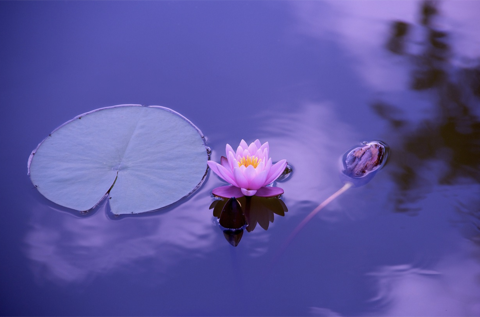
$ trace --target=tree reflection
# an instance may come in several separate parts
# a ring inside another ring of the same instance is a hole
[[[391,32],[385,47],[392,53],[402,55],[412,61],[413,69],[411,76],[410,89],[417,91],[429,91],[434,98],[432,113],[429,117],[418,123],[407,120],[401,108],[379,101],[371,106],[377,114],[388,122],[392,131],[391,135],[402,135],[396,140],[392,140],[392,148],[396,154],[392,157],[390,169],[398,189],[395,199],[395,207],[398,212],[414,211],[410,204],[422,198],[433,186],[432,177],[426,177],[423,171],[433,163],[436,164],[435,175],[439,178],[433,181],[443,185],[480,182],[480,121],[476,111],[478,110],[480,93],[480,67],[454,66],[449,34],[435,26],[439,16],[439,9],[435,2],[427,1],[421,3],[419,25],[410,25],[401,21],[393,22]],[[412,28],[422,28],[423,34],[421,53],[409,53],[407,48],[409,43],[409,33]],[[477,207],[474,212],[478,213]]]
[[[237,246],[242,238],[244,229],[248,232],[252,232],[258,223],[265,231],[274,220],[274,215],[284,216],[288,209],[282,200],[277,197],[273,197],[267,198],[254,196],[248,197],[244,196],[237,199],[233,198],[217,200],[213,201],[209,209],[213,209],[213,215],[219,219],[219,223],[226,239],[232,246]]]

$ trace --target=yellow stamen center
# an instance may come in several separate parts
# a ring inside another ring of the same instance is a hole
[[[245,157],[242,157],[240,161],[238,161],[238,165],[239,167],[243,165],[243,166],[247,167],[251,165],[255,168],[257,168],[257,167],[260,162],[262,160],[255,156],[249,156]]]

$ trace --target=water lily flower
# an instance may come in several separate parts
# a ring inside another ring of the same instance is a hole
[[[232,186],[227,186],[219,187],[213,190],[214,195],[227,198],[235,197],[250,196],[271,197],[283,194],[283,189],[276,187],[266,187],[279,177],[285,169],[288,162],[284,159],[274,164],[269,156],[269,145],[267,141],[262,145],[258,139],[249,145],[243,140],[239,144],[236,153],[228,143],[226,146],[226,157],[222,156],[220,164],[212,161],[208,161],[208,165],[214,173],[227,182]]]

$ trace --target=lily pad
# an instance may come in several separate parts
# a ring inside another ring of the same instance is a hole
[[[184,117],[170,109],[158,106],[119,105],[111,107],[98,109],[78,116],[56,129],[31,153],[28,164],[28,169],[32,182],[42,195],[57,204],[76,210],[85,211],[95,207],[108,193],[111,210],[115,214],[132,214],[150,211],[172,204],[196,190],[206,176],[208,155],[204,137],[199,129]]]

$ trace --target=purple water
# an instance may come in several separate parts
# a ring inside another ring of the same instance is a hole
[[[480,122],[479,118],[480,76],[480,4],[474,1],[427,3],[419,1],[288,1],[0,2],[0,112],[3,119],[0,128],[2,146],[0,235],[3,256],[0,262],[0,313],[4,315],[175,315],[480,316]],[[287,159],[294,171],[289,179],[276,183],[286,191],[282,198],[289,212],[266,219],[268,230],[259,225],[251,232],[246,232],[235,249],[225,239],[210,209],[212,189],[225,184],[212,172],[198,192],[175,206],[146,215],[112,219],[105,204],[85,217],[50,203],[37,192],[25,172],[30,151],[57,126],[81,113],[102,107],[128,103],[167,106],[189,118],[207,136],[213,159],[218,162],[228,142],[235,148],[241,140],[269,142],[272,160]],[[297,236],[275,263],[271,262],[293,229],[320,203],[342,186],[338,160],[345,152],[362,141],[384,140],[392,152],[385,167],[365,186],[350,189],[318,214]]]

